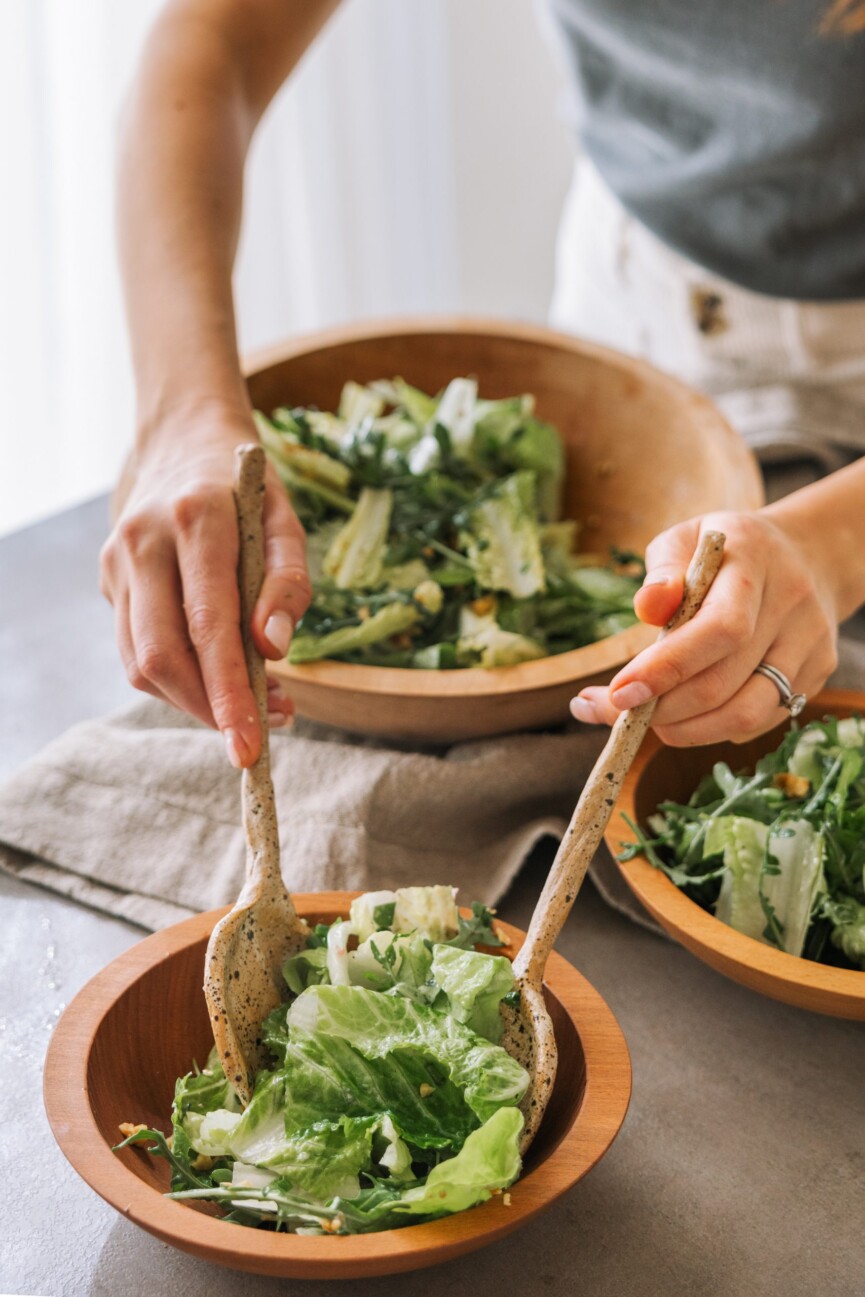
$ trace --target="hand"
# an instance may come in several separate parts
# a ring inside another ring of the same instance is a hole
[[[115,609],[118,646],[132,686],[172,704],[222,731],[231,763],[239,768],[253,764],[261,750],[261,734],[242,649],[237,581],[238,541],[233,489],[234,446],[258,439],[248,414],[221,410],[178,411],[164,419],[139,456],[133,482],[100,558],[100,587]],[[269,466],[265,497],[265,579],[252,619],[253,638],[264,658],[282,659],[287,652],[293,630],[311,598],[305,563],[305,537],[282,485]],[[270,725],[290,724],[293,706],[271,680],[268,699]]]
[[[612,724],[620,712],[656,696],[659,700],[653,724],[662,741],[676,747],[730,740],[741,743],[775,726],[785,718],[774,683],[753,671],[763,660],[783,671],[796,691],[813,697],[835,668],[838,613],[831,581],[796,537],[797,528],[768,509],[757,513],[715,513],[677,525],[654,539],[646,550],[647,577],[634,602],[640,620],[662,627],[681,603],[685,571],[703,530],[718,529],[727,535],[723,564],[697,616],[660,643],[647,648],[618,673],[608,687],[586,687],[570,705],[574,716],[582,722]]]

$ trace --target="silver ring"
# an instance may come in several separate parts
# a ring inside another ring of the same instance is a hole
[[[789,713],[792,718],[799,715],[807,703],[806,695],[794,692],[791,683],[784,673],[777,668],[765,662],[760,662],[753,674],[761,674],[774,683],[780,695],[780,703]]]

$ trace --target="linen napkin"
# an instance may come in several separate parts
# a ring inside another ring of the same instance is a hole
[[[280,821],[283,873],[289,890],[369,889],[441,882],[459,886],[463,900],[498,901],[536,842],[547,834],[560,836],[604,737],[597,731],[527,734],[421,750],[367,740],[298,720],[293,732],[272,734],[272,767]],[[0,788],[0,865],[11,873],[151,930],[235,900],[243,879],[245,851],[241,818],[239,773],[228,766],[220,736],[166,705],[148,698],[108,717],[79,724],[47,747]]]
[[[534,846],[548,834],[559,838],[608,731],[574,726],[562,732],[515,735],[425,750],[364,739],[299,720],[292,733],[272,735],[272,766],[279,813],[284,877],[289,890],[372,889],[441,882],[459,886],[463,900],[499,901]],[[243,880],[245,852],[240,813],[240,775],[228,765],[220,737],[169,706],[147,699],[105,718],[83,722],[52,743],[0,788],[0,869],[151,930],[235,900]],[[648,928],[656,926],[630,893],[603,847],[592,864],[591,878],[607,902]],[[865,682],[865,643],[846,642],[834,684],[852,686]]]

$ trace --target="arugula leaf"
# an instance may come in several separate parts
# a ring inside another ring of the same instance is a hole
[[[472,901],[471,906],[471,916],[467,919],[459,914],[457,935],[441,944],[463,949],[471,949],[479,945],[495,948],[506,944],[494,926],[495,911],[477,901]]]

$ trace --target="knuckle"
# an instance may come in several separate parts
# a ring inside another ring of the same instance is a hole
[[[152,526],[151,521],[146,515],[137,512],[124,517],[117,525],[117,536],[125,551],[134,559],[139,558],[151,541],[152,533]]]
[[[724,617],[720,620],[716,634],[718,644],[728,654],[749,643],[753,636],[755,625],[753,616],[750,610],[743,606],[737,606],[726,613]]]
[[[228,625],[226,619],[215,607],[205,604],[201,604],[187,609],[187,625],[190,638],[197,650],[206,650],[223,635]]]
[[[203,519],[224,508],[228,502],[228,496],[225,490],[212,483],[198,482],[187,486],[175,498],[172,504],[172,515],[177,529],[181,532],[188,532],[200,524]]]
[[[253,700],[248,689],[241,683],[222,682],[216,687],[208,689],[208,700],[217,728],[223,728],[245,722],[250,723],[258,717]]]
[[[152,683],[157,683],[171,679],[176,672],[176,660],[172,652],[163,645],[156,642],[148,642],[137,647],[137,665],[144,679]]]
[[[684,653],[671,652],[667,654],[665,660],[657,673],[659,684],[656,688],[656,692],[665,694],[682,684],[689,678],[690,672],[687,657]]]
[[[271,578],[282,587],[282,597],[290,602],[294,606],[300,605],[305,609],[311,600],[313,591],[309,575],[305,567],[300,564],[296,565],[283,565],[272,569]]]
[[[141,691],[147,691],[150,683],[144,674],[136,658],[133,657],[124,663],[124,668],[129,684],[135,689]]]
[[[744,697],[733,703],[730,709],[728,723],[734,742],[741,742],[771,726],[773,722],[773,716],[766,704],[758,699]]]
[[[692,682],[696,702],[701,711],[713,710],[722,705],[730,691],[729,683],[723,662],[715,662],[701,672]]]

